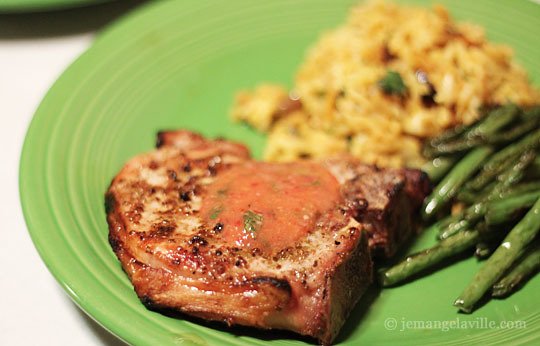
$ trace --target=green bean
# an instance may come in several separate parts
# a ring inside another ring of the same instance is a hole
[[[469,205],[477,202],[478,201],[486,200],[491,194],[497,183],[496,181],[492,181],[492,182],[485,186],[482,190],[478,191],[471,190],[467,188],[465,184],[455,198],[459,201]]]
[[[488,201],[498,200],[503,198],[503,192],[519,181],[523,177],[525,168],[529,165],[534,158],[535,152],[529,151],[523,154],[514,164],[498,176],[498,181],[494,184],[490,185],[490,190],[484,191],[479,195],[477,202],[470,206],[462,212],[447,219],[447,224],[442,223],[439,227],[439,239],[446,239],[463,230],[471,228],[488,212]]]
[[[480,269],[474,278],[456,300],[453,304],[464,312],[470,313],[478,301],[517,259],[520,253],[534,238],[540,228],[540,199],[538,199],[532,208],[518,224],[510,231],[501,244]]]
[[[460,219],[460,220],[456,222],[451,224],[447,227],[443,229],[441,229],[439,236],[439,240],[444,240],[449,238],[462,231],[467,229],[471,226],[471,222],[467,220],[463,219]]]
[[[426,232],[437,232],[437,239],[441,240],[441,237],[445,231],[453,227],[462,220],[463,216],[463,211],[446,217],[437,221],[429,226],[426,230]],[[457,232],[453,232],[453,234]]]
[[[512,221],[520,210],[523,210],[532,206],[540,196],[540,190],[534,190],[524,194],[511,197],[507,197],[500,200],[489,203],[485,216],[485,220],[489,227],[507,222]]]
[[[462,210],[454,214],[448,216],[438,221],[439,224],[441,229],[449,227],[454,224],[462,220],[465,212],[466,211]]]
[[[483,121],[478,122],[478,123],[454,141],[438,143],[431,141],[424,149],[424,154],[429,157],[460,153],[488,143],[494,138],[498,138],[501,136],[493,136],[498,131],[516,119],[520,111],[518,107],[513,104],[510,104],[496,109],[488,114]]]
[[[525,171],[528,166],[532,164],[536,156],[536,152],[533,150],[528,150],[523,153],[514,163],[514,165],[508,168],[497,177],[497,182],[494,187],[492,191],[488,194],[487,199],[491,199],[500,195],[506,189],[522,180],[525,175]]]
[[[475,173],[484,160],[492,153],[493,149],[490,147],[479,147],[470,152],[462,159],[455,166],[438,185],[426,200],[423,209],[423,215],[424,219],[429,219],[452,199],[460,187],[471,175]]]
[[[437,230],[441,233],[446,229],[456,223],[460,221],[463,217],[463,211],[458,212],[452,215],[449,215],[435,222],[433,225],[436,225]],[[430,228],[433,227],[432,225]]]
[[[485,242],[480,242],[476,244],[475,256],[480,259],[483,259],[489,257],[493,250],[491,245]]]
[[[540,122],[540,117],[537,119],[535,119],[518,124],[512,128],[508,130],[490,137],[485,143],[494,144],[508,143],[518,139],[524,135],[538,127]]]
[[[472,204],[480,200],[484,200],[491,196],[498,182],[494,181],[488,185],[481,191],[472,191],[464,188],[460,191],[456,197],[458,201],[462,202],[466,204]],[[507,198],[515,196],[532,191],[540,189],[540,181],[533,181],[531,182],[523,183],[516,185],[511,185],[506,188],[499,187],[497,190],[499,194],[499,198]],[[526,171],[523,179],[527,178],[527,173]],[[529,168],[525,169],[528,171]]]
[[[518,158],[520,153],[519,153],[514,157],[510,158],[506,161],[502,163],[498,166],[488,170],[481,170],[475,177],[465,184],[464,188],[474,191],[480,190],[484,188],[492,182],[495,177],[514,163]]]
[[[505,170],[496,177],[496,181],[492,182],[479,193],[479,199],[482,201],[488,201],[502,198],[502,194],[513,186],[521,181],[525,176],[527,167],[534,161],[536,154],[534,151],[530,150],[523,153],[506,167]]]
[[[526,279],[531,276],[540,269],[540,245],[537,244],[531,248],[520,258],[520,262],[507,274],[492,287],[492,297],[504,297],[509,295]]]
[[[479,195],[478,191],[470,190],[472,189],[467,188],[465,184],[456,195],[456,200],[463,203],[468,204],[474,203],[475,202],[479,199]]]
[[[487,211],[487,201],[482,201],[477,203],[476,203],[466,209],[464,215],[464,219],[470,222],[474,222],[479,220],[484,216]]]
[[[452,222],[446,224],[441,225],[440,230],[439,239],[442,240],[446,239],[456,234],[461,231],[472,228],[484,215],[487,210],[486,204],[485,202],[481,202],[473,205],[464,210],[448,219]]]
[[[540,181],[533,181],[531,182],[521,183],[521,184],[509,187],[508,189],[501,191],[500,196],[502,198],[510,198],[519,196],[523,194],[532,192],[538,190],[540,190]]]
[[[523,176],[523,171],[533,158],[532,156],[533,152],[525,152],[514,165],[509,168],[498,177],[499,181],[494,184],[492,190],[483,192],[478,202],[470,206],[461,213],[461,219],[445,227],[441,227],[439,239],[445,239],[453,235],[462,230],[473,227],[486,213],[488,210],[488,201],[497,200],[502,198],[501,192],[520,180]]]
[[[456,157],[448,157],[438,157],[434,159],[429,161],[423,166],[422,165],[422,170],[426,172],[432,182],[439,182],[450,169],[457,159]]]
[[[429,151],[424,152],[427,157],[458,154],[459,153],[467,151],[475,147],[482,145],[488,141],[481,138],[465,138],[454,142],[446,143],[439,144],[435,146],[430,148]]]
[[[439,135],[432,138],[426,143],[429,146],[435,146],[442,143],[461,137],[465,135],[472,129],[479,125],[485,118],[485,115],[483,117],[470,124],[464,125],[459,125],[447,130]]]
[[[533,149],[527,148],[521,152],[516,152],[514,156],[508,158],[508,160],[493,169],[483,169],[470,181],[464,186],[465,189],[480,190],[490,183],[496,176],[500,174],[497,180],[503,180],[514,174],[512,170],[522,170],[532,163],[536,156],[536,154]],[[520,173],[520,179],[524,175]],[[525,162],[525,167],[523,166],[523,162]]]
[[[494,110],[488,114],[485,120],[472,129],[470,131],[466,136],[470,138],[478,137],[485,138],[494,134],[498,131],[506,126],[516,119],[519,115],[520,109],[514,104],[510,103]]]
[[[445,259],[460,253],[469,249],[475,245],[479,238],[479,231],[467,230],[461,232],[450,238],[440,242],[436,246],[409,256],[398,264],[387,270],[379,273],[379,282],[384,287],[390,286],[403,281],[415,274],[425,270],[431,268]]]
[[[484,165],[483,171],[486,170],[491,170],[495,169],[506,162],[513,157],[515,157],[528,150],[532,149],[536,149],[540,144],[540,129],[538,129],[524,137],[523,139],[517,142],[506,147],[489,158],[489,159]]]
[[[523,154],[519,161],[500,175],[500,180],[494,184],[490,185],[490,190],[482,192],[479,196],[478,201],[460,213],[451,217],[447,218],[447,222],[439,224],[439,239],[445,239],[452,236],[458,232],[473,227],[480,219],[486,215],[489,210],[489,202],[504,199],[504,192],[510,188],[514,184],[520,181],[523,176],[524,170],[532,159],[530,151]],[[495,212],[491,214],[492,226],[503,219],[508,219],[516,210],[514,209],[510,210],[506,209],[500,212]],[[534,200],[529,204],[531,205],[536,201]],[[509,211],[512,214],[504,214]]]
[[[537,105],[526,109],[521,113],[521,117],[523,121],[527,122],[533,120],[531,121],[537,120],[540,116],[540,105]]]

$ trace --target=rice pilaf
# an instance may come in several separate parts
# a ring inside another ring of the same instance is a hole
[[[507,46],[487,42],[482,27],[473,24],[454,22],[445,8],[436,4],[431,10],[403,6],[381,1],[371,1],[353,8],[345,25],[324,35],[309,51],[296,76],[294,90],[290,92],[280,85],[262,84],[253,91],[243,91],[238,94],[232,112],[233,119],[247,122],[259,130],[269,133],[263,158],[272,161],[288,161],[303,157],[322,157],[343,152],[348,152],[364,161],[384,166],[419,166],[424,162],[420,152],[422,139],[433,136],[452,126],[469,123],[478,118],[480,107],[505,103],[509,101],[525,107],[540,102],[540,94],[529,82],[525,71],[514,61],[512,49]],[[400,77],[407,90],[400,94],[385,92],[380,83],[389,73]]]

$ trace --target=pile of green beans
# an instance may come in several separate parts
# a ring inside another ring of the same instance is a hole
[[[455,300],[454,305],[464,312],[470,313],[482,297],[488,293],[497,298],[508,296],[540,270],[540,158],[540,105],[523,110],[512,103],[494,109],[474,123],[457,127],[427,141],[423,148],[423,154],[431,160],[423,167],[436,185],[431,195],[425,199],[422,211],[423,219],[426,223],[425,232],[436,233],[439,241],[434,247],[408,256],[392,267],[379,271],[378,280],[383,287],[399,284],[435,267],[447,259],[473,250],[479,260],[487,258],[484,264],[460,296]],[[461,210],[450,214],[452,207]]]

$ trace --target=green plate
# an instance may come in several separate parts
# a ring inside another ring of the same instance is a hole
[[[37,250],[52,273],[76,302],[90,315],[117,336],[132,344],[269,344],[290,345],[304,343],[288,334],[262,333],[237,329],[214,328],[149,311],[140,304],[107,241],[108,232],[103,205],[103,195],[112,178],[128,158],[152,149],[156,132],[162,129],[188,128],[208,136],[222,136],[247,143],[259,158],[265,138],[246,127],[233,124],[226,118],[235,91],[267,81],[291,85],[293,75],[307,48],[321,32],[342,22],[352,1],[286,0],[260,1],[208,1],[166,1],[147,4],[105,31],[96,41],[57,81],[43,100],[28,130],[20,165],[20,191],[26,221]],[[504,301],[491,301],[471,315],[458,314],[452,303],[473,276],[479,264],[471,258],[404,286],[378,292],[373,289],[356,308],[336,341],[346,344],[448,344],[531,343],[540,341],[540,276],[533,279],[520,291]],[[540,6],[528,1],[461,1],[445,1],[455,17],[485,25],[491,40],[510,43],[536,83],[540,82]],[[426,234],[413,245],[420,248],[433,242],[433,235]],[[413,1],[426,6],[429,1]]]

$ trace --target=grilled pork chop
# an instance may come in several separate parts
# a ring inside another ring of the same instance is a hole
[[[221,140],[209,141],[188,131],[162,132],[158,137],[158,150],[131,159],[113,180],[106,194],[106,209],[110,232],[109,242],[130,278],[141,301],[151,309],[172,308],[197,317],[256,327],[285,329],[317,338],[323,344],[331,343],[351,310],[373,279],[370,249],[389,255],[411,231],[414,212],[427,192],[428,181],[419,171],[383,169],[361,164],[351,157],[281,164],[250,161],[248,150],[244,146]]]

